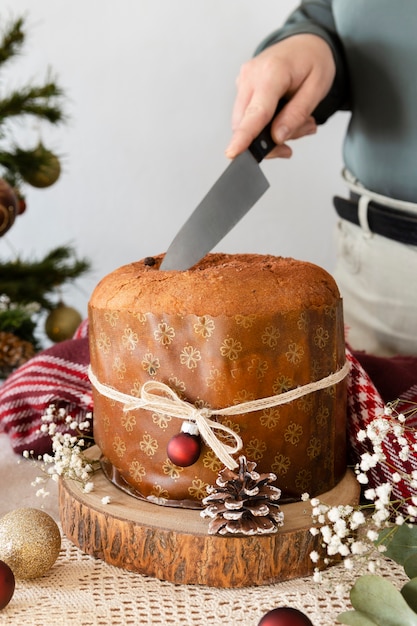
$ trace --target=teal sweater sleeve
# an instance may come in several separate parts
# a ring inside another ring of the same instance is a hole
[[[283,26],[272,33],[262,41],[255,51],[255,55],[270,46],[293,35],[306,33],[318,35],[326,41],[332,50],[336,66],[336,76],[330,91],[317,108],[314,113],[317,123],[323,123],[334,113],[338,110],[346,110],[350,108],[350,100],[349,77],[343,46],[338,36],[332,9],[332,0],[304,0],[300,5],[289,17]]]

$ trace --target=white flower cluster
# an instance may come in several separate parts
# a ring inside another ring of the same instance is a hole
[[[98,462],[89,460],[85,454],[86,439],[91,437],[82,435],[91,430],[91,414],[87,414],[85,421],[79,422],[69,415],[65,408],[58,408],[54,405],[50,405],[41,419],[43,423],[39,431],[51,436],[52,444],[52,454],[45,454],[37,459],[41,464],[41,469],[44,477],[37,477],[31,485],[36,486],[43,485],[50,479],[57,481],[61,477],[78,481],[82,484],[84,492],[91,492],[94,488],[94,484],[91,480],[91,476],[97,468]],[[38,489],[36,495],[45,497],[49,494],[43,486]],[[25,451],[22,455],[26,458],[33,458],[33,451]]]
[[[366,566],[372,574],[377,568],[380,554],[385,551],[386,547],[380,537],[380,531],[390,526],[395,533],[395,528],[405,523],[415,523],[417,519],[417,472],[413,471],[409,473],[393,468],[389,481],[372,488],[364,489],[363,496],[368,503],[355,506],[328,506],[317,498],[310,499],[307,493],[303,495],[302,500],[311,500],[313,525],[309,532],[315,536],[320,535],[321,544],[327,556],[323,560],[323,565],[327,565],[333,560],[341,558],[346,569],[352,570],[355,562]],[[417,433],[413,430],[406,438],[406,416],[395,411],[396,402],[386,406],[382,415],[376,417],[366,428],[358,433],[358,441],[363,442],[368,439],[372,451],[364,453],[355,469],[357,480],[362,486],[369,483],[368,472],[377,467],[379,463],[389,464],[382,444],[389,435],[398,447],[398,456],[401,461],[406,461],[412,454],[417,452]],[[393,490],[395,485],[402,482],[406,487],[406,492],[412,495],[405,499],[393,498]],[[313,563],[319,563],[321,557],[316,550],[309,554]],[[314,579],[319,583],[322,579],[322,574],[318,566],[314,573]],[[415,413],[417,408],[413,408],[410,413]]]
[[[342,557],[344,565],[347,570],[353,570],[354,561],[367,562],[368,568],[371,572],[375,571],[378,561],[377,555],[386,549],[383,544],[377,545],[378,535],[378,530],[385,527],[385,520],[374,523],[373,516],[367,516],[361,506],[356,507],[339,505],[331,507],[320,502],[317,498],[311,499],[313,522],[317,525],[310,529],[311,535],[321,535],[321,544],[325,548],[327,556],[323,561],[324,565],[328,565],[333,559]],[[319,563],[320,555],[316,550],[310,553],[311,560],[315,563]],[[314,574],[315,581],[321,582],[322,577],[321,571],[317,567]],[[382,507],[383,514],[382,518],[385,518],[386,508]],[[379,500],[375,500],[375,505],[379,505]]]

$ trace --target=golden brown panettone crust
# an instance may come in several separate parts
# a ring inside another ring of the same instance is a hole
[[[255,313],[259,315],[268,314],[271,310],[285,312],[296,309],[321,307],[334,304],[340,297],[336,283],[325,270],[311,263],[271,255],[210,253],[191,269],[184,271],[159,271],[163,255],[152,257],[153,264],[149,264],[149,258],[120,267],[98,284],[90,301],[90,307],[100,309],[113,308],[112,302],[117,300],[117,306],[127,310],[151,311],[155,314],[170,312],[188,314],[217,316],[221,315],[232,316],[238,311],[243,315]]]

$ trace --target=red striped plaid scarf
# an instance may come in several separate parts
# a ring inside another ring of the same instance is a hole
[[[354,354],[348,350],[346,354],[351,363],[348,385],[348,440],[350,460],[354,465],[359,462],[363,454],[375,452],[369,438],[361,441],[357,434],[365,429],[377,417],[383,415],[386,404],[398,400],[395,408],[396,412],[405,414],[412,409],[417,409],[417,358],[403,356],[388,358],[376,357],[358,352]],[[417,496],[417,489],[413,489],[403,481],[396,483],[392,481],[392,476],[396,472],[410,476],[413,471],[417,471],[417,412],[406,417],[404,438],[410,449],[408,460],[401,460],[400,451],[403,446],[398,445],[397,437],[391,432],[386,435],[381,445],[387,461],[381,462],[367,472],[369,483],[367,487],[374,488],[383,483],[389,482],[393,484],[392,499],[409,501],[411,496]],[[398,508],[404,511],[406,507]]]
[[[64,408],[77,421],[84,421],[86,414],[93,409],[91,385],[88,378],[89,353],[87,331],[87,325],[83,323],[78,330],[74,338],[57,344],[39,353],[20,367],[8,377],[0,388],[0,431],[8,434],[13,450],[20,455],[24,450],[31,451],[36,456],[51,452],[51,439],[49,435],[41,431],[42,417],[49,406],[53,404],[58,408]],[[68,427],[63,420],[57,427],[62,432],[68,431]]]

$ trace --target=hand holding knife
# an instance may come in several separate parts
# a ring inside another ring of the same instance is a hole
[[[229,165],[224,172],[209,191],[174,238],[160,266],[160,270],[186,270],[193,266],[202,258],[227,234],[261,197],[270,186],[259,165],[264,158],[271,152],[276,145],[271,136],[271,129],[273,121],[287,101],[281,99],[271,121],[252,142],[247,150],[237,156]]]

